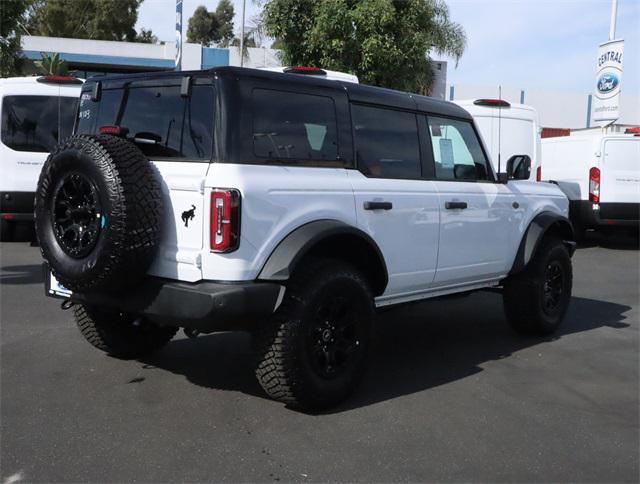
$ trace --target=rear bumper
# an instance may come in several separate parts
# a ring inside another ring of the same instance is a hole
[[[32,221],[33,219],[35,192],[0,192],[0,218],[15,221]]]
[[[109,308],[123,312],[141,315],[158,324],[183,327],[205,333],[224,331],[249,329],[271,315],[278,307],[284,294],[284,286],[275,283],[259,282],[226,283],[216,282],[183,283],[154,277],[150,277],[133,290],[118,294],[102,293],[72,294],[70,299],[75,302]]]
[[[570,218],[577,221],[586,228],[596,228],[604,226],[640,226],[640,203],[605,203],[595,204],[589,201],[570,201]]]

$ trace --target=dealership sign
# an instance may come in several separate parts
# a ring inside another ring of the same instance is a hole
[[[620,92],[622,76],[623,62],[623,54],[624,40],[613,40],[600,45],[598,53],[597,66],[596,87],[594,96],[593,119],[595,123],[604,126],[614,122],[620,117]]]

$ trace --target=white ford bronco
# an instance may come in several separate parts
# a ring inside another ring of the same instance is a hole
[[[252,331],[257,345],[256,377],[268,395],[294,407],[316,409],[331,406],[346,398],[361,378],[370,348],[375,309],[429,298],[486,289],[502,291],[507,319],[518,332],[544,334],[556,329],[565,316],[571,296],[573,239],[566,198],[554,184],[529,182],[531,160],[525,155],[510,158],[505,176],[496,176],[471,116],[456,104],[410,94],[307,75],[223,67],[205,71],[118,75],[90,79],[83,85],[74,134],[54,148],[42,171],[36,195],[36,228],[48,275],[47,294],[64,297],[63,308],[72,307],[80,331],[92,345],[118,358],[136,358],[164,346],[181,327],[189,335],[234,330]]]

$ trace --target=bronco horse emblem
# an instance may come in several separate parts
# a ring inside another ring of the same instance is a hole
[[[188,227],[188,222],[194,218],[195,214],[195,209],[196,209],[195,205],[191,205],[192,209],[183,212],[181,216],[181,218],[185,225],[185,227]]]

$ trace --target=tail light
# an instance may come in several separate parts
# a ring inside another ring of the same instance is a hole
[[[600,191],[600,171],[597,167],[592,167],[589,172],[589,200],[594,203],[599,203]]]
[[[512,105],[510,103],[501,99],[477,99],[474,101],[474,105],[492,107],[499,108],[504,107],[508,108]]]
[[[37,82],[46,83],[69,84],[77,85],[78,84],[82,84],[83,81],[80,79],[72,76],[56,75],[47,75],[45,76],[41,76],[36,79]]]
[[[536,170],[536,181],[540,182],[541,180],[542,182],[541,169],[541,165],[538,165],[537,169]]]
[[[240,194],[238,190],[232,189],[214,189],[211,194],[210,219],[210,247],[213,252],[229,252],[238,248],[240,239]]]

